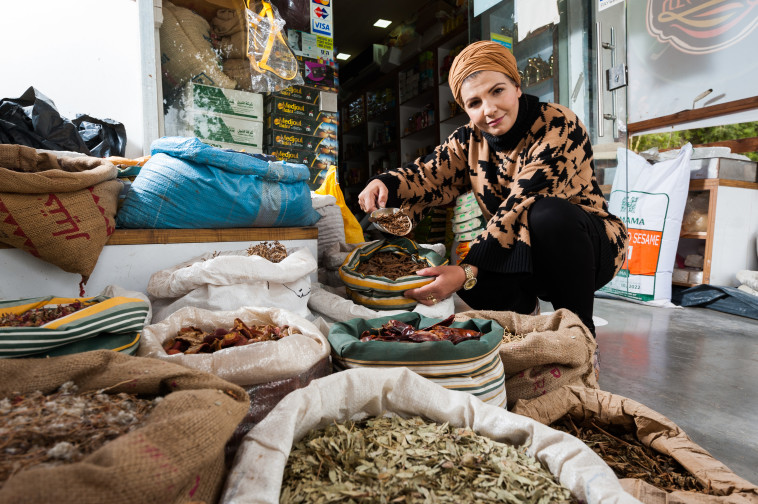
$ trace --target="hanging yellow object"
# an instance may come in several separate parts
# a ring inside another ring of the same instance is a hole
[[[365,241],[362,229],[358,221],[347,206],[344,197],[337,180],[337,167],[333,165],[328,170],[324,181],[320,187],[314,192],[321,195],[331,195],[335,197],[343,218],[346,243],[352,244],[361,243]]]
[[[250,42],[252,52],[249,51],[248,56],[254,69],[260,73],[268,70],[284,80],[292,80],[298,75],[298,63],[282,35],[280,26],[275,22],[274,13],[269,2],[263,1],[259,3],[261,8],[256,17],[249,19],[252,35]]]

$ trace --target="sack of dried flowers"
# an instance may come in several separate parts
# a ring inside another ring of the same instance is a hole
[[[224,446],[248,408],[248,397],[241,388],[215,376],[178,365],[103,350],[55,358],[0,360],[0,401],[3,415],[16,420],[4,423],[5,450],[13,442],[14,430],[33,431],[39,437],[53,438],[64,423],[72,423],[85,431],[89,422],[97,420],[97,412],[90,416],[81,407],[73,407],[40,423],[43,414],[51,414],[42,410],[15,411],[14,406],[28,396],[53,393],[67,382],[69,392],[75,386],[79,393],[92,395],[99,402],[126,401],[123,393],[153,400],[154,404],[132,431],[116,437],[78,461],[57,465],[41,465],[20,470],[11,476],[0,489],[0,502],[47,502],[79,504],[100,504],[110,502],[145,504],[185,503],[192,501],[216,502],[225,477]],[[133,415],[120,414],[110,424],[129,423]],[[52,446],[52,455],[75,452]],[[57,441],[68,442],[74,433]]]

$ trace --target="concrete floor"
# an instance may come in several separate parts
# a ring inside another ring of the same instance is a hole
[[[658,308],[617,300],[595,298],[594,315],[608,321],[607,325],[597,327],[597,339],[600,351],[600,388],[634,400],[669,418],[688,434],[690,438],[737,474],[754,484],[758,484],[758,320],[728,314],[704,308]],[[550,311],[553,307],[542,301],[542,312]]]

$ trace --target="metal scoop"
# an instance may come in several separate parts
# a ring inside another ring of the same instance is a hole
[[[403,236],[408,234],[412,228],[412,222],[409,216],[404,213],[400,208],[384,208],[373,211],[367,219],[371,222],[380,230],[397,236]]]

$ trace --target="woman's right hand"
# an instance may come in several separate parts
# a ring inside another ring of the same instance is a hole
[[[358,201],[361,208],[364,212],[369,213],[381,208],[385,208],[388,196],[388,190],[385,184],[378,179],[374,179],[362,190],[358,197]]]

